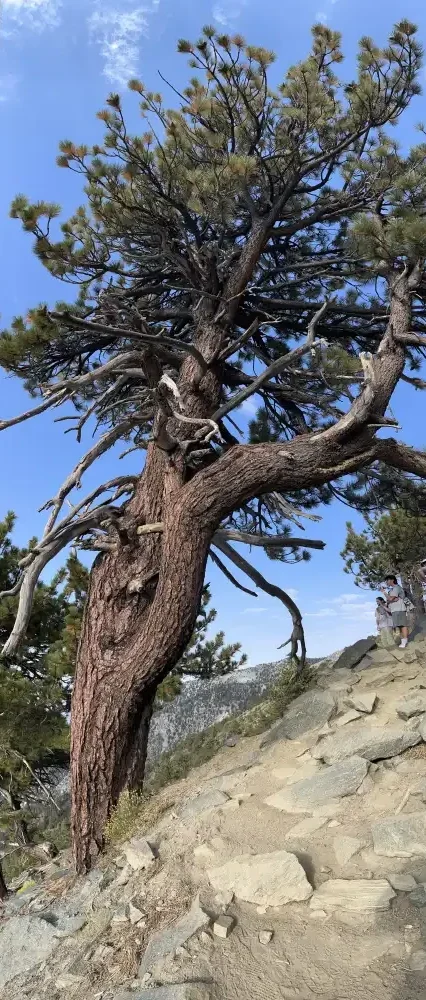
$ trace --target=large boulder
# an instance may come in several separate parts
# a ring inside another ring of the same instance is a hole
[[[329,764],[333,764],[346,758],[356,755],[374,761],[396,756],[420,742],[421,738],[419,733],[401,726],[387,726],[383,728],[359,725],[359,726],[341,730],[333,735],[325,737],[311,752],[314,758],[322,760]]]
[[[353,644],[345,648],[334,665],[334,669],[345,668],[351,669],[357,666],[368,652],[377,646],[377,636],[370,636],[359,640]]]
[[[56,927],[48,921],[35,916],[16,916],[9,919],[0,932],[0,989],[17,976],[29,971],[38,964],[47,959],[59,943]]]
[[[324,769],[312,777],[306,778],[284,788],[265,799],[265,804],[286,812],[293,813],[310,812],[338,797],[354,794],[362,783],[368,772],[368,762],[360,756],[355,756]]]
[[[313,910],[331,910],[342,909],[352,911],[377,911],[389,909],[390,901],[397,895],[386,879],[369,880],[363,879],[346,880],[340,879],[333,879],[322,884],[312,897],[310,905]]]
[[[304,901],[312,895],[312,888],[307,879],[303,868],[294,854],[282,850],[270,853],[258,855],[243,855],[235,858],[221,866],[208,870],[208,876],[211,884],[216,891],[231,891],[239,900],[266,906],[279,906],[294,901]]]
[[[270,731],[261,742],[261,746],[265,747],[277,741],[285,739],[296,739],[312,730],[321,728],[328,722],[335,710],[335,699],[329,691],[317,689],[312,689],[304,693],[293,701],[285,712],[283,717]]]
[[[399,857],[426,856],[426,811],[419,813],[414,813],[395,816],[378,820],[372,826],[373,843],[375,853],[381,856],[392,857]]]

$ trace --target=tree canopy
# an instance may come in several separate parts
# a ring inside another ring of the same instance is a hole
[[[420,590],[419,564],[426,555],[426,517],[415,515],[404,509],[396,508],[375,518],[367,518],[367,527],[357,534],[350,522],[347,523],[347,534],[345,546],[341,554],[345,562],[345,572],[354,574],[356,585],[376,589],[390,573],[399,575],[415,592]]]
[[[35,584],[48,561],[71,541],[97,551],[79,650],[73,711],[73,809],[77,864],[80,870],[90,865],[90,842],[102,846],[102,827],[122,787],[139,781],[149,719],[157,687],[173,669],[194,632],[209,552],[226,576],[245,590],[233,567],[282,601],[294,620],[290,651],[305,654],[300,612],[285,590],[269,583],[232,543],[237,542],[298,558],[323,542],[288,534],[321,503],[337,496],[356,506],[369,506],[374,495],[423,493],[426,455],[384,434],[397,424],[388,405],[399,380],[423,390],[420,368],[426,343],[425,219],[426,146],[423,141],[404,154],[391,131],[420,88],[421,49],[412,23],[401,20],[382,48],[366,37],[360,40],[356,78],[348,81],[338,74],[343,57],[339,33],[315,25],[310,54],[270,86],[271,52],[206,27],[197,43],[179,42],[180,51],[189,56],[192,76],[181,94],[171,85],[171,106],[137,79],[129,84],[140,103],[141,134],[130,132],[121,96],[112,93],[99,116],[106,134],[91,147],[63,140],[57,164],[80,174],[86,201],[58,230],[58,205],[17,196],[11,212],[35,238],[36,257],[57,279],[77,286],[76,303],[34,307],[0,336],[0,364],[22,378],[36,400],[33,410],[0,424],[3,429],[51,408],[74,407],[60,413],[80,440],[91,426],[96,438],[46,507],[50,511],[43,537],[36,542],[21,575],[19,611],[5,653],[16,651],[28,625]],[[81,498],[73,496],[86,470],[118,441],[141,452],[141,474],[119,473]],[[259,410],[249,432],[239,428],[238,408],[252,395]],[[64,514],[64,502],[72,497],[72,509]]]

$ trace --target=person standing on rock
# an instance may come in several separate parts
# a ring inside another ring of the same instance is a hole
[[[381,596],[376,598],[376,609],[375,616],[377,628],[379,635],[385,629],[392,629],[393,625],[392,614],[388,607],[384,597]]]
[[[396,576],[392,575],[388,575],[385,580],[387,598],[386,602],[389,610],[392,616],[393,627],[399,630],[401,637],[401,648],[406,648],[408,640],[408,617],[403,588],[398,583]]]

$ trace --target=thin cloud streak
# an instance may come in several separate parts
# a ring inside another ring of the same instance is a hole
[[[28,28],[35,31],[41,31],[47,28],[56,28],[60,22],[60,11],[62,4],[61,0],[3,0],[2,7],[3,20],[2,33],[7,37],[13,36],[19,28]]]
[[[99,49],[103,62],[103,75],[115,86],[121,89],[125,88],[130,78],[139,76],[140,68],[140,49],[141,41],[149,36],[149,18],[158,12],[160,0],[153,0],[150,5],[118,4],[108,7],[98,1],[88,20],[89,35]]]

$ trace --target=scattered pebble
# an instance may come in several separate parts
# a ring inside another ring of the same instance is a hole
[[[263,945],[268,945],[271,941],[273,937],[273,931],[271,930],[261,930],[259,933],[258,938],[259,936],[259,942]]]
[[[220,915],[214,923],[213,927],[213,931],[216,936],[222,938],[227,938],[232,931],[235,925],[235,919],[228,915]]]

